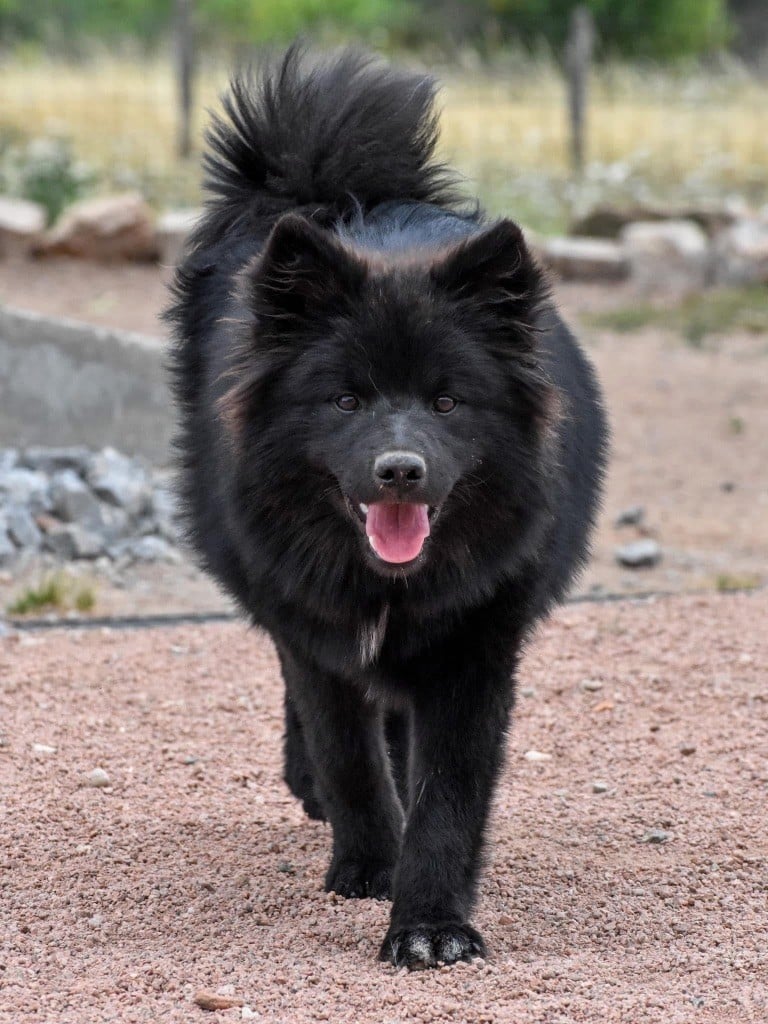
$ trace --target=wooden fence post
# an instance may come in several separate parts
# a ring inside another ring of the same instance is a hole
[[[586,7],[581,5],[574,8],[571,15],[568,36],[565,47],[565,67],[568,92],[568,105],[570,128],[572,166],[575,172],[580,174],[583,170],[586,148],[586,125],[589,71],[592,59],[595,37],[594,23],[591,11]]]
[[[194,68],[194,44],[192,0],[175,0],[175,29],[178,101],[177,151],[179,156],[185,159],[190,157],[192,150],[192,99]]]

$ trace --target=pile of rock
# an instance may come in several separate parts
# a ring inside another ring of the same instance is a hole
[[[0,449],[0,565],[11,565],[26,554],[49,553],[61,561],[105,558],[127,564],[133,562],[178,561],[181,532],[177,519],[169,471],[150,468],[110,447],[96,452],[83,447],[61,448],[38,447],[21,450]]]
[[[570,237],[538,240],[535,246],[542,260],[564,278],[578,280],[614,281],[628,279],[639,292],[645,294],[697,292],[714,285],[737,286],[768,282],[768,210],[711,208],[677,210],[655,207],[624,209],[606,206],[595,208],[588,216],[574,223]]]

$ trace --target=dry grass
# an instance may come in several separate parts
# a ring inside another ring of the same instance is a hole
[[[496,209],[531,205],[541,215],[554,206],[591,201],[593,192],[630,191],[637,199],[649,187],[660,193],[740,190],[763,202],[768,194],[768,133],[759,130],[768,102],[768,88],[736,69],[718,74],[688,74],[624,68],[606,68],[593,80],[588,173],[578,189],[568,183],[568,150],[562,84],[552,62],[530,62],[507,73],[448,76],[443,98],[444,151],[477,184],[484,200]],[[77,153],[102,170],[107,186],[138,184],[158,202],[197,200],[197,160],[185,165],[174,157],[176,126],[173,74],[169,62],[101,59],[82,66],[13,62],[0,66],[0,129],[11,126],[27,135],[61,134],[72,138]],[[197,83],[196,132],[199,141],[208,107],[214,107],[227,76],[226,67],[205,67]]]

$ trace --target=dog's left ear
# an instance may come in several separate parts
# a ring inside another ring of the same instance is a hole
[[[436,287],[452,295],[465,309],[468,314],[482,317],[487,328],[498,329],[523,348],[533,348],[535,341],[534,318],[537,310],[547,296],[548,291],[545,279],[526,245],[522,231],[514,222],[505,219],[461,243],[432,268],[431,276]]]

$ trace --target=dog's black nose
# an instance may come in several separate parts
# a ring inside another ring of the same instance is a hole
[[[425,481],[427,473],[427,467],[423,458],[414,452],[404,451],[390,451],[377,457],[374,464],[374,477],[377,485],[402,490],[416,486]]]

